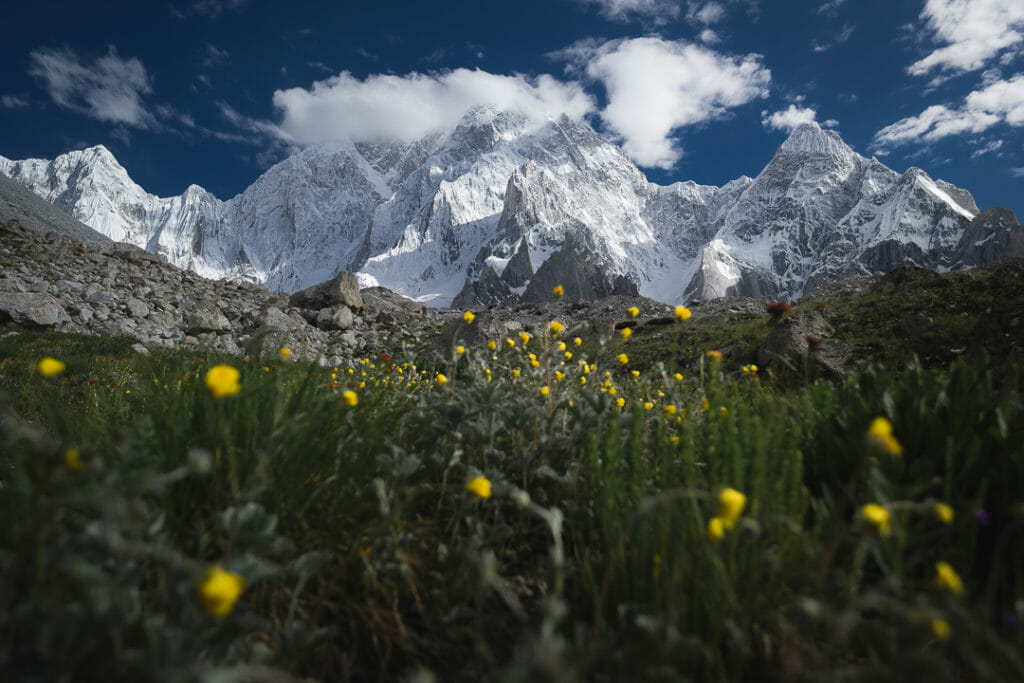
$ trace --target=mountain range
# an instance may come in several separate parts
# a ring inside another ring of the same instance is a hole
[[[568,298],[594,298],[611,294],[640,294],[669,304],[732,295],[791,299],[839,278],[914,265],[945,271],[1024,253],[1024,232],[1011,212],[996,208],[980,211],[970,193],[913,168],[901,174],[856,153],[835,133],[808,122],[797,127],[755,178],[743,176],[718,187],[683,181],[664,187],[650,182],[619,148],[584,123],[564,117],[538,122],[512,112],[475,107],[453,128],[409,143],[359,142],[307,147],[269,169],[242,193],[225,202],[193,184],[181,196],[162,198],[145,192],[103,145],[71,152],[50,160],[0,160],[0,171],[113,241],[131,243],[201,275],[263,283],[271,289],[294,292],[330,278],[343,270],[356,271],[362,286],[379,285],[433,306],[476,306],[550,299],[554,284],[562,284]]]

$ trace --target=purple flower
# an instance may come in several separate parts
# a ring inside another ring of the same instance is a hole
[[[975,516],[979,524],[983,526],[987,526],[990,521],[990,517],[988,512],[984,509],[980,509],[976,511]]]

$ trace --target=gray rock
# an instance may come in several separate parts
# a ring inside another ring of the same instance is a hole
[[[20,325],[32,327],[54,327],[71,322],[70,317],[63,307],[50,295],[38,293],[2,292],[0,296],[0,322],[12,321]]]
[[[95,304],[102,304],[109,307],[116,305],[116,299],[112,292],[102,289],[96,289],[91,294],[87,294],[86,299],[89,302]]]
[[[316,326],[323,330],[344,330],[349,328],[353,325],[354,317],[352,312],[347,306],[341,305],[337,305],[331,307],[322,309],[317,313],[315,321]]]
[[[291,305],[312,310],[318,310],[339,304],[345,305],[352,310],[358,312],[362,310],[364,305],[356,277],[352,272],[343,271],[334,278],[293,294],[290,298]]]
[[[189,334],[195,335],[206,332],[225,332],[231,329],[230,321],[222,313],[209,311],[197,311],[188,315],[186,322],[186,327]]]
[[[834,333],[833,327],[820,311],[815,310],[798,316],[785,318],[776,325],[758,349],[758,364],[763,368],[787,365],[795,369],[805,369],[810,353],[818,353]]]
[[[139,343],[137,344],[133,344],[131,347],[132,350],[141,355],[147,356],[151,353],[143,344]]]
[[[276,306],[267,306],[257,317],[257,324],[261,327],[275,327],[287,330],[294,330],[299,329],[306,325],[305,321],[301,319],[301,315],[298,319],[289,315]]]
[[[147,306],[145,302],[130,296],[126,302],[127,311],[135,318],[146,318],[150,313],[149,307]]]
[[[69,280],[62,280],[57,281],[55,284],[58,290],[64,292],[80,292],[84,289],[84,285],[82,283]]]

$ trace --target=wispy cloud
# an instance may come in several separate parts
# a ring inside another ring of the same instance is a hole
[[[194,3],[191,7],[192,12],[212,17],[217,17],[224,12],[238,9],[249,0],[202,0]]]
[[[846,0],[831,0],[824,3],[817,8],[816,12],[819,14],[836,14],[839,7],[845,4]]]
[[[230,62],[230,52],[226,49],[218,47],[210,43],[206,43],[202,60],[202,65],[207,68],[224,64]]]
[[[52,100],[61,107],[79,112],[101,121],[141,128],[154,127],[156,120],[143,101],[143,97],[152,92],[149,75],[139,59],[121,59],[112,45],[106,55],[89,64],[83,64],[79,56],[70,50],[41,48],[30,53],[30,74],[41,80]]]
[[[818,41],[816,40],[812,42],[812,48],[814,52],[823,52],[837,45],[847,42],[854,32],[857,27],[852,24],[845,24],[842,28],[832,39],[825,42]]]
[[[1010,79],[991,82],[983,88],[970,92],[960,107],[952,108],[945,105],[934,105],[927,108],[918,115],[904,118],[879,130],[875,135],[872,145],[877,148],[916,142],[933,142],[946,137],[968,133],[975,134],[982,132],[1001,122],[1014,126],[1024,126],[1024,75],[1018,75]]]
[[[721,2],[711,1],[706,2],[690,2],[687,17],[692,22],[706,26],[710,26],[719,23],[725,19],[727,13],[726,8]]]
[[[973,71],[983,67],[989,61],[1008,48],[1018,52],[1024,41],[1024,3],[1020,0],[927,0],[920,16],[935,42],[943,45],[908,67],[910,75],[923,76],[935,70],[957,72]]]
[[[998,151],[1004,144],[1003,140],[993,140],[981,148],[977,149],[971,155],[972,159]]]
[[[17,95],[4,95],[0,97],[0,106],[1,106],[7,109],[16,109],[28,107],[29,102],[28,98]]]
[[[599,14],[608,20],[623,23],[638,21],[650,22],[656,25],[662,25],[679,17],[680,3],[675,0],[579,0],[583,5],[597,6]]]

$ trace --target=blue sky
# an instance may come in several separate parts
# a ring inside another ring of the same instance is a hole
[[[565,111],[617,141],[655,183],[689,180],[718,185],[741,175],[756,175],[797,122],[811,118],[836,131],[856,150],[901,172],[912,165],[971,191],[982,208],[998,204],[1024,214],[1024,0],[521,0],[517,2],[308,2],[289,4],[266,0],[137,0],[96,3],[66,2],[19,3],[4,10],[5,28],[0,54],[0,154],[9,158],[52,157],[69,150],[104,143],[144,188],[162,196],[178,194],[195,182],[225,200],[240,192],[265,169],[301,146],[344,137],[367,139],[406,138],[453,123],[468,105],[487,104],[516,108],[538,118]]]

